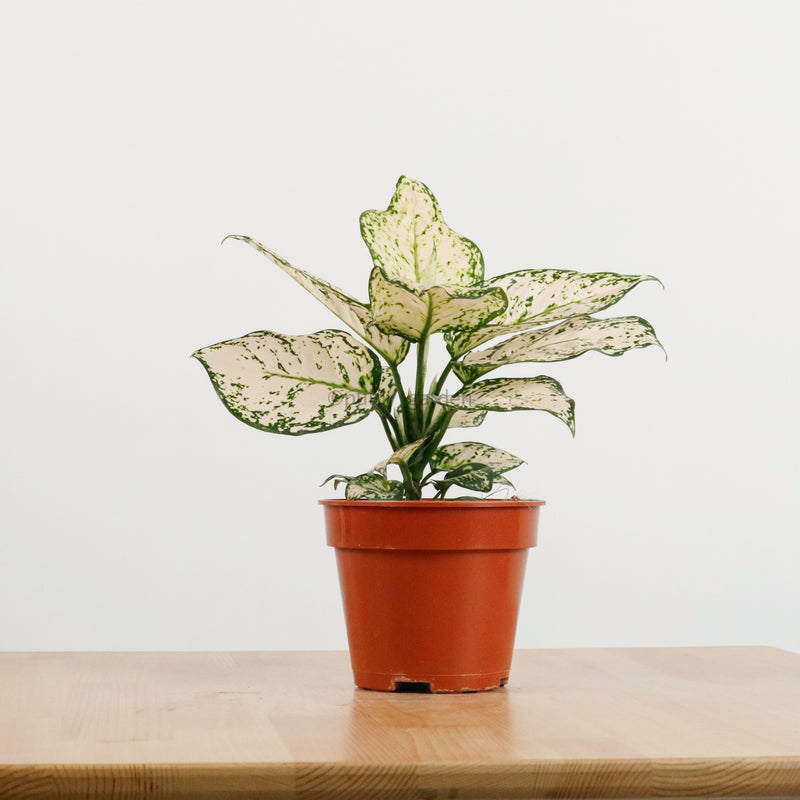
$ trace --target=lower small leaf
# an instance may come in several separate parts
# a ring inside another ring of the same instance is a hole
[[[357,476],[332,475],[324,481],[323,485],[332,479],[336,489],[343,481],[346,485],[345,498],[349,500],[367,499],[382,500],[396,500],[403,499],[404,489],[402,482],[390,480],[380,473],[365,473]]]
[[[453,395],[440,395],[430,397],[434,402],[449,407],[470,412],[483,411],[544,410],[565,422],[574,434],[574,401],[566,395],[558,382],[546,376],[538,376],[531,378],[511,378],[487,379],[465,386]]]
[[[436,481],[437,486],[441,487],[454,485],[480,492],[487,492],[491,490],[495,474],[491,468],[482,464],[468,464],[446,473],[443,478]]]
[[[523,459],[498,448],[478,442],[458,442],[439,447],[431,458],[431,466],[436,469],[447,470],[453,470],[469,464],[482,464],[488,466],[498,474],[514,468],[524,463]]]

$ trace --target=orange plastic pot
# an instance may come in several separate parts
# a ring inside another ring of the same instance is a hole
[[[419,500],[413,501],[323,500],[328,544],[335,548],[354,679],[358,687],[385,691],[412,690],[440,692],[481,691],[505,685],[508,681],[528,550],[536,544],[538,517],[543,501],[478,500],[474,501]]]

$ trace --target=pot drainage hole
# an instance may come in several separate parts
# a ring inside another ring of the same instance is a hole
[[[431,693],[430,682],[397,681],[394,685],[394,691],[398,693]]]

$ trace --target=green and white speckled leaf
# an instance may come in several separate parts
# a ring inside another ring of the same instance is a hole
[[[357,476],[332,475],[322,483],[334,480],[334,488],[338,488],[339,484],[343,482],[346,484],[345,497],[349,500],[367,499],[378,500],[393,500],[404,499],[404,488],[401,482],[387,479],[384,475],[377,473],[366,473]]]
[[[547,411],[563,421],[574,434],[574,401],[566,395],[558,382],[546,376],[539,376],[531,378],[504,378],[483,380],[463,388],[453,395],[445,395],[435,396],[430,399],[442,405],[456,409],[495,411],[533,410]]]
[[[618,356],[632,349],[654,345],[661,346],[651,325],[640,317],[622,317],[599,319],[581,315],[548,327],[525,332],[484,350],[474,351],[466,355],[463,360],[454,365],[454,370],[462,381],[472,381],[484,374],[503,365],[526,362],[548,362],[572,359],[590,351],[595,351],[612,356]]]
[[[506,274],[487,281],[483,286],[503,289],[508,299],[507,309],[482,330],[449,334],[445,337],[452,355],[461,355],[496,337],[529,329],[533,327],[573,317],[591,314],[606,309],[617,302],[634,287],[643,282],[658,279],[649,275],[622,275],[609,272],[583,273],[570,270],[530,269]]]
[[[409,348],[409,343],[405,338],[395,335],[387,335],[377,327],[372,317],[368,306],[328,282],[294,266],[276,253],[249,236],[232,235],[225,238],[238,240],[246,243],[268,258],[290,276],[389,361],[400,363],[405,357]]]
[[[386,410],[390,410],[392,403],[397,391],[395,382],[392,374],[389,369],[383,369],[381,375],[377,391],[377,397],[378,401]]]
[[[484,263],[480,250],[472,241],[453,232],[444,221],[437,201],[428,188],[420,182],[402,176],[399,180],[393,197],[386,211],[369,210],[361,215],[361,231],[376,266],[381,267],[390,278],[410,284],[419,284],[425,287],[440,285],[467,287],[478,285],[483,281]]]
[[[476,410],[458,409],[449,421],[448,428],[462,428],[477,427],[482,424],[488,412],[484,410]]]
[[[404,464],[422,447],[430,440],[426,438],[418,440],[403,446],[394,451],[391,455],[377,464],[373,469],[374,472],[384,472],[386,468],[389,464]]]
[[[434,286],[427,288],[416,287],[411,288],[400,282],[388,278],[379,267],[374,267],[370,278],[369,289],[371,314],[376,324],[387,334],[397,334],[416,342],[425,335],[448,330],[467,330],[481,326],[504,310],[507,301],[502,290],[494,288],[482,289],[456,289],[452,287]]]
[[[232,414],[245,423],[262,430],[293,435],[321,431],[356,422],[368,415],[375,405],[381,370],[377,358],[370,350],[343,331],[324,330],[310,335],[292,336],[267,331],[253,332],[242,337],[202,348],[193,354],[204,365],[221,400]]]
[[[480,442],[459,442],[442,446],[436,450],[431,459],[431,468],[438,470],[453,470],[471,464],[481,464],[490,468],[495,473],[503,473],[524,463],[523,459],[517,457],[501,449]]]
[[[491,468],[483,464],[466,464],[446,473],[442,479],[435,481],[435,484],[439,490],[446,486],[455,485],[475,491],[484,492],[490,491],[496,476]]]

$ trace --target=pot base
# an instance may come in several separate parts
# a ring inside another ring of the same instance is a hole
[[[448,675],[426,676],[423,680],[383,673],[354,671],[354,682],[359,688],[376,691],[406,693],[447,693],[487,691],[503,687],[508,683],[508,671],[486,674]]]

